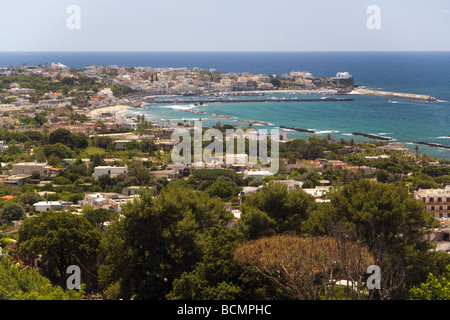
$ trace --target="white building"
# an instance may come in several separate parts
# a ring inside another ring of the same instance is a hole
[[[34,208],[36,212],[40,212],[58,209],[61,209],[62,207],[62,202],[60,201],[41,201],[34,204],[33,205]]]
[[[94,177],[94,180],[98,180],[98,178],[102,175],[108,174],[112,177],[116,176],[122,173],[127,173],[128,169],[127,166],[122,167],[106,166],[99,166],[94,168],[94,172],[92,176]]]
[[[251,178],[255,179],[260,180],[264,179],[266,177],[273,176],[273,173],[266,171],[261,170],[259,171],[244,171],[244,179],[247,178]]]

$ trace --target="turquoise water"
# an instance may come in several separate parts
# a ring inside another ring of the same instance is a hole
[[[180,122],[197,120],[201,118],[205,127],[209,127],[219,121],[223,124],[230,124],[248,126],[246,122],[239,122],[241,118],[269,122],[271,126],[255,126],[258,128],[270,130],[275,129],[282,131],[278,126],[283,126],[314,130],[317,136],[322,137],[329,134],[336,139],[353,139],[357,141],[369,141],[368,139],[351,135],[352,131],[385,136],[402,142],[413,151],[415,145],[411,142],[422,141],[450,145],[448,124],[448,103],[430,103],[396,99],[390,102],[387,98],[367,96],[352,96],[355,101],[311,102],[272,102],[250,103],[207,103],[203,106],[190,104],[179,105],[175,104],[159,105],[161,104],[145,105],[146,110],[134,109],[138,113],[144,113],[148,119],[163,121],[167,120]],[[421,145],[419,150],[434,156],[439,159],[450,159],[450,150],[429,147]],[[294,95],[276,93],[278,94],[268,94],[264,97],[309,98],[321,98],[321,94]],[[288,138],[307,138],[312,134],[288,131]],[[207,113],[200,115],[181,111],[182,108],[189,108]],[[226,119],[208,116],[212,113],[235,117],[232,119]]]

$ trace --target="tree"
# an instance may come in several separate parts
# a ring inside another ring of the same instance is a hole
[[[23,207],[20,204],[11,202],[3,205],[3,206],[0,210],[0,222],[5,223],[9,223],[15,220],[19,220],[24,218],[25,216],[25,211]]]
[[[52,285],[48,279],[40,275],[37,270],[26,266],[19,262],[15,262],[2,256],[0,259],[0,300],[80,300],[84,290],[64,290],[58,286]]]
[[[415,287],[410,290],[411,300],[450,300],[450,264],[446,270],[446,274],[441,276],[437,276],[431,273],[428,276],[427,281],[419,286]]]
[[[106,223],[111,221],[118,215],[115,211],[102,208],[85,207],[83,210],[83,214],[86,219],[101,232],[105,231],[106,227]]]
[[[44,125],[48,120],[45,115],[41,113],[37,113],[34,118],[35,122],[40,126]]]
[[[252,234],[251,239],[255,239],[259,236],[273,234],[279,234],[287,232],[300,233],[302,224],[306,221],[310,213],[316,206],[316,204],[312,196],[311,196],[301,189],[289,191],[285,184],[277,183],[272,182],[264,185],[261,190],[243,199],[242,212],[240,223],[241,227],[248,231]]]
[[[217,180],[210,186],[206,189],[206,193],[207,191],[211,197],[217,196],[224,200],[228,200],[232,197],[237,195],[240,191],[240,189],[234,187],[233,183],[229,181],[225,181]]]
[[[112,138],[108,136],[100,136],[95,139],[95,146],[101,148],[105,149],[109,146],[112,145]]]
[[[304,300],[315,300],[321,297],[328,300],[334,296],[334,288],[337,281],[343,278],[351,280],[357,279],[360,286],[364,284],[362,280],[367,266],[373,264],[373,258],[367,249],[355,242],[348,241],[340,243],[331,237],[308,237],[304,238],[296,236],[278,235],[270,237],[264,237],[252,242],[242,244],[235,250],[235,259],[243,263],[249,264],[295,299]]]
[[[388,181],[389,177],[389,172],[383,169],[379,169],[381,170],[377,170],[375,174],[378,182],[386,183]]]
[[[241,263],[234,258],[234,252],[237,246],[244,240],[243,235],[237,228],[217,227],[211,229],[208,233],[205,243],[203,259],[195,265],[194,269],[190,272],[184,272],[179,278],[174,281],[173,290],[165,297],[170,300],[176,299],[191,300],[242,300],[251,298],[256,300],[273,299],[284,299],[288,298],[266,278],[261,276],[258,272],[251,267]]]
[[[119,297],[126,299],[133,297],[137,299],[163,299],[171,290],[173,281],[179,277],[182,273],[191,269],[197,262],[201,261],[204,243],[203,239],[209,228],[220,226],[226,226],[231,220],[232,214],[226,211],[222,202],[216,198],[211,199],[205,192],[198,192],[177,183],[172,182],[155,197],[148,191],[141,192],[140,197],[122,208],[123,218],[112,223],[105,235],[105,239],[102,243],[106,254],[105,261],[99,271],[102,287],[106,289],[115,286],[119,287]]]
[[[44,198],[37,193],[35,192],[28,192],[24,194],[19,198],[19,202],[20,202],[26,205],[33,205],[33,204],[42,200]]]
[[[332,208],[324,220],[326,224],[327,234],[337,238],[347,238],[360,241],[368,247],[375,260],[375,264],[383,270],[381,289],[376,291],[379,299],[387,299],[391,297],[395,290],[400,288],[406,275],[406,252],[411,251],[427,251],[431,247],[423,240],[423,235],[428,232],[433,224],[434,219],[419,200],[414,199],[403,184],[392,184],[376,183],[365,180],[352,182],[330,196]]]
[[[60,143],[67,146],[73,146],[73,142],[74,143],[71,131],[61,128],[50,133],[49,137],[49,141],[51,145],[52,144]]]
[[[39,255],[41,256],[39,266],[45,276],[55,283],[62,284],[65,277],[68,266],[73,265],[83,266],[96,256],[100,240],[100,234],[98,230],[87,221],[84,217],[63,211],[58,212],[48,211],[42,213],[31,219],[25,219],[19,230],[18,253],[23,261],[34,261]]]

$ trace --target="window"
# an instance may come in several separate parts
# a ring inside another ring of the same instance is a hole
[[[430,197],[429,200],[429,202],[434,202],[434,198]]]

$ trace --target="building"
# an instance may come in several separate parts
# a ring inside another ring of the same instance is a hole
[[[290,191],[303,188],[302,187],[303,183],[304,182],[292,180],[273,180],[269,182],[271,183],[275,183],[287,185],[288,191]]]
[[[345,86],[343,87],[349,86],[353,86],[355,83],[353,76],[347,72],[337,72],[336,76],[331,78],[330,79],[331,82],[338,86]]]
[[[124,187],[122,190],[122,194],[124,195],[131,196],[138,195],[140,193],[143,188],[144,187],[136,186],[130,186],[128,187]]]
[[[83,205],[92,207],[96,209],[103,209],[112,210],[116,212],[121,212],[121,205],[128,202],[133,200],[136,195],[130,196],[123,194],[115,193],[111,193],[96,192],[92,193],[86,193],[83,201]]]
[[[435,218],[442,222],[448,220],[450,212],[450,185],[448,185],[442,189],[420,189],[414,192],[414,196],[415,198],[423,201],[426,208]]]
[[[94,172],[92,176],[94,177],[94,180],[98,180],[99,177],[106,174],[110,176],[110,177],[114,177],[118,175],[123,173],[127,173],[128,169],[127,166],[122,167],[106,166],[99,166],[94,168]]]
[[[12,164],[11,175],[31,175],[34,171],[38,171],[40,174],[40,176],[46,176],[50,174],[51,172],[51,168],[52,168],[47,162],[43,163],[33,162],[25,162],[21,163]]]
[[[254,170],[256,171],[250,170],[252,171],[245,171],[244,174],[244,179],[247,178],[252,178],[258,180],[262,180],[267,177],[273,176],[273,173],[272,173],[268,171],[260,170],[261,171]]]
[[[41,201],[34,204],[33,205],[34,208],[36,212],[40,212],[52,210],[58,210],[62,208],[62,202],[60,201]]]
[[[179,178],[181,175],[179,170],[173,169],[171,170],[162,170],[150,171],[150,173],[153,177],[158,178],[167,178],[165,179]]]
[[[123,151],[126,150],[127,146],[131,141],[132,140],[116,140],[115,142],[114,140],[115,149],[119,151]]]

